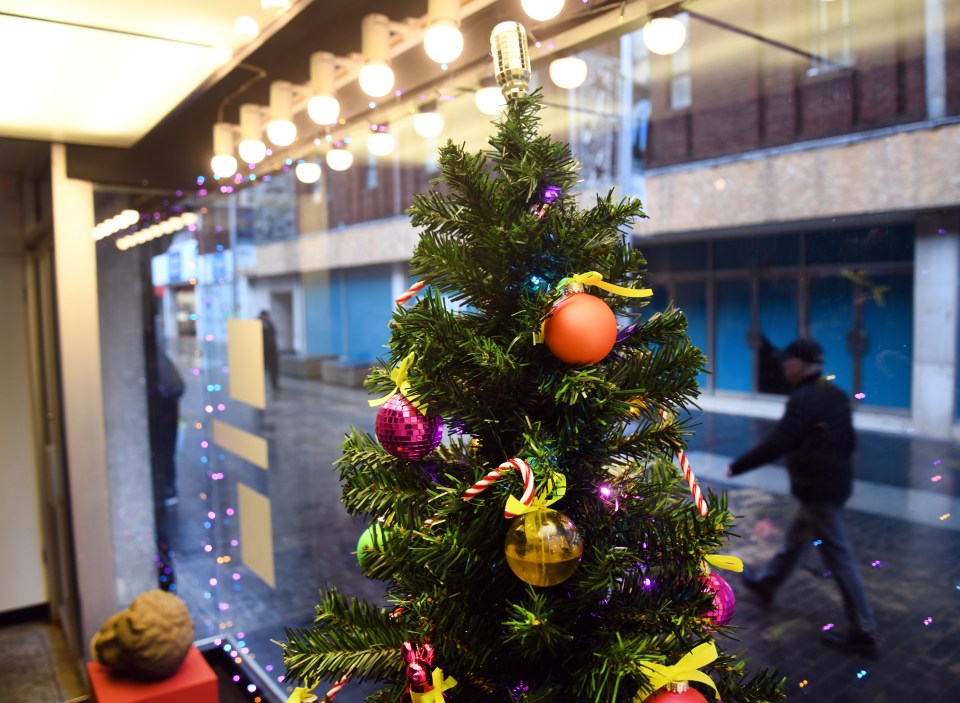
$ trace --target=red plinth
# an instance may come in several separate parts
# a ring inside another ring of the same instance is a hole
[[[92,703],[218,703],[218,687],[216,675],[196,647],[192,647],[180,667],[174,675],[161,681],[153,682],[142,682],[114,675],[105,667],[96,662],[88,662],[86,666],[90,682],[90,691]]]

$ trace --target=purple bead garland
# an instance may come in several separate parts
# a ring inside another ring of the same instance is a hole
[[[430,453],[439,445],[443,431],[443,419],[439,416],[425,416],[405,397],[400,393],[396,393],[381,406],[376,418],[375,427],[376,436],[386,451],[399,458],[416,461]]]

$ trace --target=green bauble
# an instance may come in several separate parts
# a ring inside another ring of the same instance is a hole
[[[370,576],[366,573],[369,565],[373,558],[373,554],[382,550],[389,535],[389,530],[385,529],[380,522],[374,522],[361,534],[357,544],[357,557],[359,565],[364,574]]]

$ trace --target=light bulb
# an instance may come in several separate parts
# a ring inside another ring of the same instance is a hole
[[[215,155],[211,160],[211,167],[216,175],[225,178],[231,177],[236,173],[238,164],[234,156],[227,154]]]
[[[377,131],[368,135],[367,140],[367,148],[369,152],[377,156],[386,156],[390,154],[394,151],[396,144],[396,140],[394,136],[388,132]]]
[[[353,154],[348,150],[338,147],[330,150],[326,155],[326,161],[328,166],[335,171],[344,171],[350,168],[353,162]]]
[[[195,212],[190,211],[182,213],[181,217],[185,225],[188,226],[196,225],[199,219],[199,217]]]
[[[370,97],[382,97],[388,94],[393,88],[395,77],[393,72],[389,65],[385,62],[375,60],[364,65],[359,72],[359,83],[362,90]]]
[[[307,112],[312,121],[320,125],[329,125],[336,124],[339,118],[340,106],[339,101],[332,96],[318,95],[309,99],[307,106]]]
[[[506,105],[506,101],[499,87],[492,86],[479,89],[475,94],[475,105],[483,114],[490,115],[497,115]]]
[[[248,164],[257,164],[266,157],[266,147],[261,138],[261,106],[254,104],[243,104],[240,108],[240,142],[238,146],[238,152],[242,160]]]
[[[257,37],[260,31],[259,23],[253,17],[247,16],[240,16],[235,21],[233,27],[234,35],[243,41],[250,41]]]
[[[131,226],[139,221],[140,215],[138,211],[134,209],[125,209],[119,214],[123,223],[123,228]]]
[[[441,64],[453,62],[461,55],[464,45],[463,35],[455,23],[449,20],[438,20],[427,29],[424,38],[424,49],[431,60]]]
[[[270,120],[267,126],[267,138],[274,144],[279,147],[284,147],[290,145],[295,141],[297,134],[297,130],[295,125],[292,121],[280,119]]]
[[[306,184],[316,183],[321,178],[321,169],[319,164],[311,161],[303,161],[298,163],[295,169],[295,174],[298,180]]]
[[[416,133],[423,138],[433,138],[439,135],[443,130],[445,124],[443,116],[436,112],[431,111],[417,113],[414,117],[413,127]]]
[[[572,56],[557,59],[551,62],[549,68],[549,75],[554,84],[563,89],[571,90],[580,87],[584,82],[586,78],[588,69],[586,62],[581,58]]]
[[[666,55],[671,55],[677,52],[683,45],[686,39],[686,29],[683,23],[675,18],[660,17],[653,19],[644,26],[642,32],[643,41],[648,50],[655,54]]]
[[[244,163],[251,164],[258,164],[265,158],[267,146],[261,140],[244,140],[239,143],[238,148],[238,152],[241,159]]]
[[[320,51],[312,54],[310,58],[310,80],[312,97],[308,101],[307,108],[308,114],[315,123],[322,125],[331,125],[337,123],[341,106],[335,96],[336,58],[332,53]]]
[[[521,0],[521,5],[523,9],[532,19],[540,21],[546,21],[552,19],[558,15],[562,9],[564,4],[564,0]]]

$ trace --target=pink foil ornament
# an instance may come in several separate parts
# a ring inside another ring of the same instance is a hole
[[[734,591],[727,581],[715,572],[711,572],[704,580],[704,592],[713,593],[713,609],[706,613],[706,617],[711,619],[719,626],[726,625],[731,621],[735,611],[736,601]]]
[[[384,449],[398,458],[416,461],[430,453],[439,445],[443,430],[443,422],[441,417],[424,415],[401,393],[396,393],[379,408],[375,424],[375,433]]]

